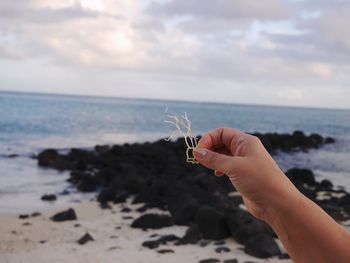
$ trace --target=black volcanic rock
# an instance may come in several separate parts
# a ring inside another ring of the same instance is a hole
[[[260,258],[266,258],[280,255],[282,253],[281,252],[277,244],[273,238],[267,235],[263,234],[259,234],[259,235],[252,237],[245,245],[245,252],[250,255]]]
[[[296,185],[305,184],[309,186],[311,186],[315,185],[316,182],[315,179],[313,172],[310,170],[306,169],[292,168],[294,169],[289,169],[286,173],[287,177]]]
[[[76,220],[77,218],[75,211],[71,208],[65,211],[60,212],[51,217],[50,219],[55,222],[60,222],[72,220]]]
[[[55,165],[59,159],[60,157],[58,151],[54,149],[47,149],[43,151],[37,156],[38,161],[38,165],[41,166],[48,167],[52,167],[52,166],[56,167]]]
[[[148,247],[146,248],[153,249],[159,247],[160,243],[158,240],[151,240],[147,241],[144,241],[142,244],[143,247]]]
[[[57,196],[53,194],[46,194],[42,196],[41,199],[41,200],[46,201],[53,201],[57,200]]]
[[[170,226],[174,224],[170,216],[165,215],[153,214],[145,214],[136,219],[132,224],[131,227],[135,228],[150,229],[157,229]]]
[[[88,233],[85,234],[85,235],[80,238],[77,242],[78,244],[83,245],[87,243],[87,242],[94,241],[94,238]]]
[[[209,207],[201,207],[197,212],[196,218],[195,220],[197,225],[198,225],[200,233],[202,234],[203,238],[208,239],[218,240],[226,238],[230,236],[230,234],[228,226],[225,219],[224,215],[216,210],[216,209]]]

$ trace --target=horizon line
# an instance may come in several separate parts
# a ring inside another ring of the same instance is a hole
[[[202,103],[212,104],[231,105],[251,107],[268,107],[283,108],[319,110],[326,110],[345,111],[349,111],[350,107],[348,108],[339,108],[327,107],[309,106],[287,105],[256,103],[244,103],[234,102],[218,101],[196,100],[177,99],[155,98],[130,97],[125,97],[110,95],[111,96],[101,95],[84,94],[70,93],[43,92],[33,91],[27,91],[17,90],[13,91],[9,90],[1,90],[0,88],[0,93],[13,93],[17,94],[40,95],[62,96],[73,97],[90,98],[113,99],[135,100],[154,101],[170,102],[193,103],[197,104]]]

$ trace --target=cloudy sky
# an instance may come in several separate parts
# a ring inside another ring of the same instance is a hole
[[[180,99],[202,101],[323,107],[350,108],[350,1],[342,0],[258,0],[254,1],[240,0],[5,0],[0,2],[0,90],[78,94],[146,98]]]

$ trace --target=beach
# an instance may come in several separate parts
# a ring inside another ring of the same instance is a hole
[[[225,241],[225,246],[229,247],[232,251],[224,253],[217,253],[214,248],[218,247],[213,240],[203,247],[196,245],[177,246],[173,244],[165,245],[158,249],[172,249],[174,253],[161,254],[154,250],[147,249],[141,245],[144,240],[151,239],[150,235],[166,235],[173,234],[181,236],[185,233],[187,227],[175,226],[154,230],[145,231],[131,228],[132,219],[122,219],[126,216],[134,218],[138,216],[138,212],[133,211],[128,213],[121,212],[123,205],[114,205],[112,209],[100,209],[98,202],[87,202],[71,206],[76,211],[78,219],[64,222],[53,222],[49,219],[56,211],[46,212],[39,216],[20,220],[17,216],[0,216],[0,262],[8,263],[15,262],[23,262],[34,263],[41,262],[84,262],[88,263],[105,262],[123,262],[127,263],[136,262],[142,263],[151,262],[167,262],[171,263],[180,262],[198,262],[203,259],[214,258],[222,260],[236,259],[240,262],[291,262],[291,260],[265,259],[258,259],[245,254],[238,243],[231,239]],[[82,245],[76,243],[87,231],[95,240]],[[154,208],[149,212],[165,213]],[[135,209],[140,206],[127,206]]]

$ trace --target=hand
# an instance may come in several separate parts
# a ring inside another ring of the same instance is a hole
[[[243,200],[249,212],[256,217],[267,222],[270,217],[269,213],[274,213],[282,206],[292,198],[299,196],[299,192],[279,168],[257,137],[229,128],[219,128],[205,134],[201,139],[197,148],[194,149],[194,156],[198,162],[206,167],[214,170],[217,176],[227,175],[232,183],[238,191],[242,194]]]

